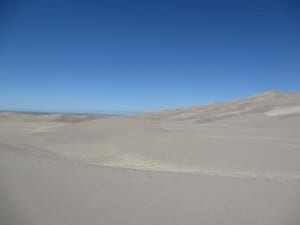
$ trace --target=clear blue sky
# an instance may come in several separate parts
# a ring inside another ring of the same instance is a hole
[[[224,101],[274,89],[291,92],[300,90],[300,5],[298,0],[222,0],[166,1],[146,0],[129,1],[119,0],[96,1],[84,0],[80,1],[48,0],[0,0],[0,110],[60,111],[95,112],[104,110],[112,112],[145,111],[209,103],[213,101]]]

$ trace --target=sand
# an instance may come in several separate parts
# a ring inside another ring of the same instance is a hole
[[[254,96],[225,103],[216,103],[206,106],[201,106],[123,117],[48,114],[33,114],[4,112],[0,113],[0,225],[51,225],[56,224],[69,225],[93,224],[116,225],[141,225],[146,224],[177,225],[212,225],[216,224],[229,225],[237,224],[300,225],[300,93],[288,94],[273,91]]]

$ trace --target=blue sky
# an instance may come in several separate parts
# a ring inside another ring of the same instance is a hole
[[[1,0],[0,5],[0,109],[8,110],[88,112],[119,112],[146,111],[209,103],[215,101],[224,101],[274,89],[288,92],[299,91],[300,81],[300,4],[295,0],[257,0],[247,1],[241,0],[169,1],[161,0],[137,1],[109,0],[105,1],[23,0]]]

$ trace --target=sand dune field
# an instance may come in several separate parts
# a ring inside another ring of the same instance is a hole
[[[261,225],[300,225],[300,93],[287,94],[275,91],[271,91],[258,95],[225,103],[215,103],[208,105],[129,116],[109,116],[54,114],[38,114],[7,112],[0,113],[0,216],[1,225],[91,225],[95,224],[112,225]]]

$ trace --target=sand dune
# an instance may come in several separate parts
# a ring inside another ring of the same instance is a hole
[[[266,224],[300,224],[299,210],[300,200],[300,93],[289,94],[274,91],[226,103],[216,103],[209,105],[123,117],[56,114],[33,114],[6,112],[0,113],[0,144],[1,188],[9,193],[11,203],[16,209],[17,217],[12,214],[0,215],[6,220],[6,224],[40,224],[132,224]],[[2,204],[3,212],[13,210]],[[54,195],[58,195],[60,199],[53,200]],[[14,219],[20,218],[21,222]]]
[[[254,96],[244,99],[235,100],[230,102],[222,103],[214,103],[210,105],[206,106],[197,106],[189,108],[173,110],[166,110],[164,111],[151,113],[139,116],[139,117],[155,119],[162,120],[186,120],[202,122],[213,122],[217,120],[244,115],[251,114],[267,113],[278,108],[279,106],[283,106],[289,108],[294,108],[300,105],[300,93],[287,94],[276,91],[270,91]]]

